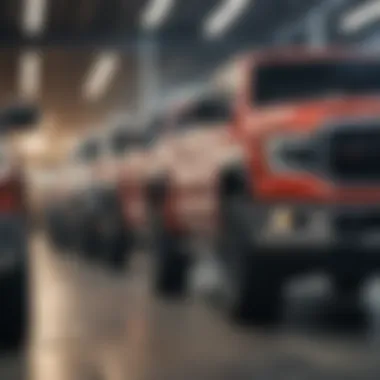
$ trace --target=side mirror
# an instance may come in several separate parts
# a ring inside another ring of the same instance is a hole
[[[29,129],[40,120],[40,112],[38,108],[34,106],[16,105],[0,110],[0,133],[7,133],[17,131],[23,131]]]

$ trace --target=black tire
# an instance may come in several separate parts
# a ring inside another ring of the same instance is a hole
[[[188,285],[188,279],[189,259],[186,253],[180,236],[177,236],[166,228],[164,219],[163,210],[166,194],[166,185],[164,181],[160,181],[151,184],[148,188],[149,214],[152,239],[153,269],[153,289],[156,294],[163,297],[183,296],[187,293]]]
[[[132,234],[127,231],[121,229],[114,234],[106,243],[105,241],[104,253],[105,255],[103,260],[106,267],[110,269],[114,273],[124,273],[128,266],[130,259],[132,255],[133,245],[134,247],[133,241]]]
[[[0,299],[2,311],[0,315],[0,351],[20,349],[26,343],[28,323],[28,298],[27,296],[28,292],[27,273],[26,268],[18,268],[15,272],[8,274],[0,279],[1,296]]]
[[[79,248],[78,246],[79,253],[82,259],[89,262],[93,262],[97,261],[102,257],[103,251],[103,246],[104,244],[93,223],[93,221],[87,220],[81,229],[80,233],[79,242]]]
[[[224,232],[223,246],[220,248],[230,292],[231,292],[225,303],[225,309],[229,318],[235,322],[240,323],[271,323],[278,320],[281,310],[281,276],[277,273],[275,268],[262,261],[255,252],[254,247],[249,245],[245,245],[243,240],[234,230],[228,230]]]
[[[163,296],[182,296],[186,294],[188,286],[187,282],[188,264],[187,259],[181,250],[179,241],[169,234],[165,234],[165,236],[161,236],[159,241],[155,247],[154,258],[154,289],[157,294]]]
[[[218,253],[226,274],[227,289],[224,307],[229,318],[238,323],[270,323],[277,320],[281,311],[281,298],[282,278],[278,268],[265,261],[255,247],[255,243],[252,239],[252,227],[250,221],[250,216],[246,214],[250,209],[249,205],[252,201],[247,190],[242,171],[235,169],[226,173],[221,182],[220,201],[221,220],[220,227]]]

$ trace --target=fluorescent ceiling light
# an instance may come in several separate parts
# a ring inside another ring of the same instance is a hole
[[[345,33],[352,33],[357,31],[380,18],[380,1],[378,0],[367,1],[364,5],[361,5],[350,11],[343,16],[340,26],[341,30]]]
[[[176,90],[170,92],[167,96],[163,98],[162,105],[163,108],[167,107],[174,103],[175,104],[190,101],[195,98],[201,95],[205,90],[206,86],[202,83],[203,84],[198,84],[190,85],[186,87]]]
[[[252,0],[224,0],[221,5],[217,7],[217,9],[213,11],[206,21],[204,27],[204,33],[207,38],[215,38],[220,36],[226,32],[241,15],[247,7]]]
[[[95,101],[99,99],[106,91],[112,80],[116,72],[120,65],[120,57],[115,53],[104,53],[99,56],[94,63],[83,86],[83,94],[84,98],[90,101]]]
[[[42,58],[40,53],[36,52],[27,52],[21,54],[19,65],[19,87],[21,95],[27,98],[33,98],[37,97],[40,89],[41,78],[41,74]]]
[[[150,0],[146,8],[143,13],[141,21],[143,28],[152,30],[157,28],[162,25],[170,13],[170,12],[174,5],[175,0]]]
[[[40,34],[44,28],[46,22],[47,4],[47,0],[24,0],[23,16],[22,23],[22,27],[25,33],[30,36],[34,36]]]

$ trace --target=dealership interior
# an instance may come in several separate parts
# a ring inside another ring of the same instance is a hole
[[[371,380],[380,378],[380,254],[380,188],[375,185],[380,176],[380,34],[380,0],[0,0],[0,202],[0,380],[140,380],[349,379]]]

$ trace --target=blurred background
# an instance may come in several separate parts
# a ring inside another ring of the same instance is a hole
[[[251,48],[294,45],[322,47],[328,45],[348,45],[373,50],[377,49],[378,8],[375,1],[370,2],[337,0],[304,2],[300,1],[190,1],[184,2],[168,1],[76,1],[20,0],[2,2],[1,52],[2,100],[7,103],[20,97],[33,98],[43,106],[44,116],[37,131],[25,140],[23,150],[31,162],[40,162],[47,165],[59,159],[70,145],[85,129],[103,125],[113,117],[128,114],[141,118],[148,117],[155,106],[199,86],[216,67],[235,54]]]
[[[0,377],[11,380],[23,378],[40,379],[206,379],[377,379],[380,375],[379,355],[380,298],[376,279],[364,283],[360,298],[365,310],[365,316],[348,302],[337,313],[327,280],[321,275],[288,285],[286,312],[276,327],[238,326],[223,318],[214,294],[215,284],[221,281],[217,265],[205,247],[198,249],[204,253],[190,280],[191,295],[180,301],[163,300],[149,290],[154,263],[152,243],[144,230],[139,239],[133,238],[133,249],[123,239],[122,248],[135,253],[126,266],[124,261],[91,260],[97,255],[104,257],[113,249],[109,244],[99,253],[102,225],[93,222],[107,219],[109,213],[91,214],[84,205],[105,184],[117,180],[109,174],[124,168],[99,157],[96,146],[91,147],[91,138],[107,139],[114,128],[121,128],[129,137],[122,150],[142,152],[141,165],[134,166],[133,173],[143,173],[159,161],[147,154],[164,133],[163,123],[155,117],[168,114],[175,104],[198,98],[218,68],[242,52],[299,46],[308,49],[341,48],[377,55],[380,50],[380,0],[10,0],[1,0],[0,5],[0,106],[5,108],[14,104],[33,104],[41,114],[31,128],[12,131],[0,138],[1,167],[9,165],[11,174],[1,174],[1,188],[6,199],[0,206],[1,219],[2,253],[19,241],[24,242],[21,286],[18,281],[16,289],[3,285],[2,290],[5,329],[11,331],[27,326],[27,336],[20,348],[4,351],[0,358]],[[22,207],[10,206],[8,182],[15,176],[23,183]],[[141,200],[129,201],[128,206],[118,205],[114,208],[126,214]],[[147,131],[149,143],[143,142],[136,137]],[[5,239],[16,231],[19,237],[10,243]],[[133,162],[126,154],[121,163]]]

